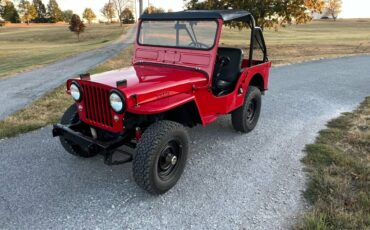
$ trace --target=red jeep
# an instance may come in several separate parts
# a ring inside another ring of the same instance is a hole
[[[114,165],[133,161],[133,176],[138,185],[152,194],[163,194],[175,185],[184,170],[190,145],[186,127],[192,127],[200,124],[204,126],[216,120],[219,116],[231,114],[233,127],[244,134],[252,131],[257,124],[261,108],[261,94],[267,90],[269,71],[271,64],[268,60],[266,48],[261,28],[255,26],[255,20],[249,12],[232,10],[223,11],[190,11],[141,15],[139,23],[132,67],[94,75],[84,74],[67,81],[67,92],[72,96],[76,103],[66,111],[59,124],[54,125],[53,136],[59,136],[62,146],[71,154],[82,157],[92,157],[98,154],[102,154],[107,165]],[[242,48],[220,47],[221,30],[229,26],[239,26],[243,24],[250,28],[250,39],[246,39],[244,48],[250,49],[248,56],[244,57]],[[254,58],[257,51],[261,54],[258,59]],[[116,153],[123,153],[118,161]]]

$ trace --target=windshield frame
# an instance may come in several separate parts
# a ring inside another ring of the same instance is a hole
[[[215,19],[185,19],[187,20],[181,19],[174,19],[154,20],[148,20],[144,19],[146,20],[140,20],[140,22],[138,28],[136,41],[138,45],[142,46],[153,47],[167,48],[176,49],[195,50],[200,51],[209,51],[215,48],[215,47],[218,43],[219,32],[220,26],[219,20]],[[147,22],[150,21],[175,21],[173,22],[180,21],[204,21],[215,22],[216,24],[216,29],[215,34],[214,41],[212,46],[206,49],[202,48],[192,47],[170,46],[160,45],[144,44],[140,43],[139,39],[140,37],[142,25],[143,22]]]

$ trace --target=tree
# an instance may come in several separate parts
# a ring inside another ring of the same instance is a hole
[[[312,20],[312,18],[307,12],[307,6],[305,6],[304,1],[305,0],[281,0],[276,6],[276,11],[280,18],[279,19],[279,23],[280,25],[287,24],[292,24],[294,20],[296,24],[300,24],[305,23]]]
[[[109,0],[109,2],[105,4],[103,8],[101,10],[102,15],[108,20],[108,22],[112,23],[113,18],[115,17],[115,13],[113,3],[112,4]]]
[[[311,14],[316,13],[322,13],[323,9],[325,8],[325,4],[324,0],[305,0],[304,4],[308,10],[309,9],[311,12]]]
[[[77,36],[79,42],[80,40],[80,33],[84,32],[86,26],[85,26],[83,22],[78,15],[74,14],[73,13],[71,20],[69,24],[70,25],[69,28],[70,31],[75,33]]]
[[[91,23],[95,18],[96,20],[96,16],[95,14],[91,8],[86,8],[83,13],[83,18],[87,20],[90,25]]]
[[[9,21],[13,23],[19,23],[20,21],[19,15],[12,1],[6,0],[2,10],[2,17],[5,21]]]
[[[22,21],[26,22],[29,26],[30,21],[36,18],[37,17],[37,13],[36,9],[33,4],[26,0],[21,0],[18,6],[19,10],[19,11],[22,15]]]
[[[121,17],[123,25],[124,24],[130,24],[135,22],[135,20],[134,16],[132,12],[129,8],[125,8],[122,13]]]
[[[3,2],[5,1],[1,0],[0,1],[0,17],[3,13],[3,8],[4,10]]]
[[[62,18],[64,22],[69,23],[71,21],[73,14],[74,14],[72,10],[66,10],[62,12]]]
[[[41,23],[39,22],[43,23],[47,22],[46,15],[46,8],[42,1],[40,0],[33,0],[33,6],[35,7],[37,16],[36,17],[34,20],[36,22]]]
[[[335,22],[337,18],[342,9],[342,0],[329,0],[327,4],[328,15],[329,13],[332,17]]]
[[[118,16],[120,22],[120,26],[122,26],[123,22],[122,16],[124,15],[122,14],[125,8],[127,8],[127,6],[128,0],[112,0],[113,2],[114,7]]]
[[[205,0],[207,1],[193,0],[187,1],[185,0],[187,9],[247,9],[254,16],[257,25],[258,25],[263,29],[266,27],[271,27],[275,24],[281,19],[280,24],[285,23],[291,23],[294,19],[298,23],[302,23],[307,22],[310,18],[307,14],[307,8],[304,4],[304,0]],[[237,24],[231,24],[233,25],[242,26],[246,26],[239,23]]]
[[[63,20],[62,16],[62,12],[56,0],[49,0],[49,3],[47,7],[48,8],[48,12],[49,20],[51,23],[55,23]]]
[[[165,13],[165,10],[163,8],[159,8],[152,6],[148,6],[150,7],[147,7],[144,11],[145,14],[158,13]]]

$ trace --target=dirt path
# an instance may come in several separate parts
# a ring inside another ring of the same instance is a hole
[[[52,138],[50,126],[43,129],[14,138],[0,141],[0,229],[70,229],[211,229],[288,229],[295,217],[305,206],[302,195],[305,185],[305,175],[300,160],[304,155],[302,151],[306,143],[312,143],[318,131],[323,128],[327,121],[337,116],[341,112],[353,110],[366,96],[370,95],[370,56],[319,61],[271,69],[270,89],[263,98],[263,107],[259,123],[254,131],[246,135],[235,132],[231,126],[230,116],[225,116],[205,128],[199,126],[189,130],[192,141],[189,160],[184,173],[176,186],[164,196],[150,196],[135,184],[132,175],[131,164],[110,167],[105,165],[101,156],[90,159],[77,158],[65,152],[56,138]]]
[[[135,28],[131,28],[126,35],[121,36],[119,40],[105,47],[99,49],[86,52],[80,54],[37,69],[0,80],[0,120],[21,109],[40,96],[62,84],[67,79],[77,74],[84,73],[93,67],[105,61],[133,43]]]

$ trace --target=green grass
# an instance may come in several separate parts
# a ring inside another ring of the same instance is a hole
[[[81,40],[79,43],[75,34],[69,31],[68,25],[38,25],[24,26],[14,25],[7,27],[0,28],[0,78],[6,76],[27,70],[63,59],[69,56],[78,54],[78,53],[101,47],[115,40],[127,30],[127,27],[122,27],[114,25],[87,25],[85,32],[81,34]]]
[[[46,94],[23,109],[15,113],[3,120],[0,120],[0,139],[13,137],[21,133],[32,131],[53,123],[58,123],[65,110],[74,102],[71,98],[65,91],[65,84],[59,87],[51,92]],[[111,59],[89,71],[89,72],[94,74],[116,69],[131,65],[131,58],[133,50],[133,47],[131,46]]]
[[[303,160],[307,167],[309,180],[304,196],[312,205],[312,210],[305,215],[303,219],[303,223],[297,228],[304,229],[320,229],[324,230],[349,229],[370,229],[370,97],[363,102],[359,108],[352,113],[345,113],[340,117],[328,123],[328,128],[322,131],[314,144],[307,145],[306,150],[307,155]]]
[[[326,21],[314,21],[308,24],[300,25],[294,25],[284,28],[280,28],[278,32],[275,32],[274,29],[265,29],[264,34],[270,59],[274,65],[302,62],[312,60],[365,53],[370,53],[370,19],[364,19],[362,20],[339,20],[335,22],[330,20]],[[247,52],[249,52],[249,41],[247,40],[250,32],[246,30],[240,31],[237,29],[227,29],[223,32],[221,42],[226,46],[242,47]]]

